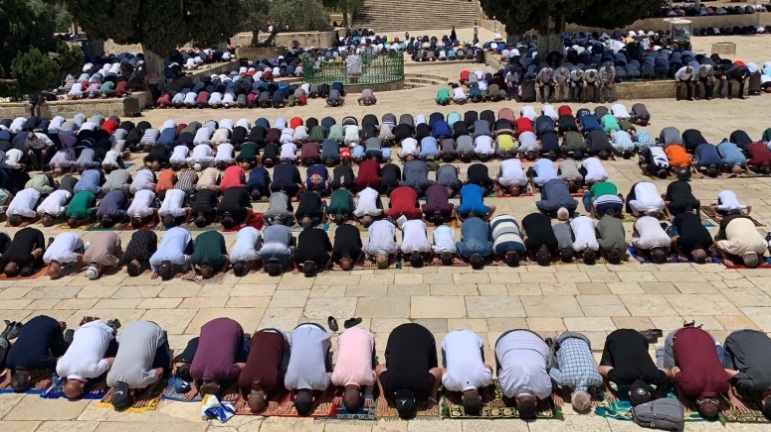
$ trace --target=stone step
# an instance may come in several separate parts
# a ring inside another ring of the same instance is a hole
[[[367,27],[379,32],[399,32],[407,30],[413,32],[423,30],[452,28],[452,26],[461,27],[470,27],[474,21],[484,18],[476,0],[422,0],[418,2],[403,0],[366,0],[364,7],[356,10],[354,20],[356,27]]]

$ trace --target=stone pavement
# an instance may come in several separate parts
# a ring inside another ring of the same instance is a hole
[[[374,332],[381,358],[390,329],[409,320],[426,325],[440,340],[450,329],[471,328],[487,342],[486,357],[491,360],[493,343],[504,330],[527,327],[547,337],[564,330],[582,331],[590,337],[596,350],[600,350],[605,336],[618,327],[675,329],[685,321],[696,320],[721,341],[732,329],[755,328],[771,333],[771,270],[728,270],[719,265],[667,264],[662,266],[632,262],[617,266],[558,265],[544,268],[531,265],[515,268],[489,266],[478,272],[466,267],[374,270],[361,268],[347,274],[337,270],[312,279],[290,274],[277,278],[255,273],[239,279],[230,272],[220,284],[199,284],[177,280],[158,282],[145,275],[131,279],[123,272],[91,283],[83,275],[66,277],[53,283],[46,278],[20,281],[0,281],[0,319],[21,320],[46,313],[75,327],[83,315],[118,318],[125,323],[140,319],[154,320],[168,331],[172,349],[181,349],[206,321],[224,315],[238,320],[247,331],[269,326],[289,330],[303,321],[324,322],[330,314],[342,320],[352,316],[363,317],[362,327]],[[201,421],[199,405],[165,401],[156,413],[127,414],[94,407],[94,401],[43,400],[36,396],[0,395],[0,431],[106,431],[121,430],[254,431],[496,431],[639,431],[636,425],[592,416],[577,416],[566,406],[566,422],[540,421],[530,424],[518,421],[424,421],[345,424],[298,419],[263,419],[259,417],[237,417],[224,425]],[[518,112],[522,105],[508,102],[442,107],[433,104],[436,87],[380,93],[378,106],[358,107],[353,94],[344,108],[324,108],[321,101],[313,99],[308,107],[278,110],[155,110],[143,114],[156,127],[169,117],[181,122],[205,119],[310,116],[316,117],[394,113],[422,113],[511,108]],[[645,100],[654,118],[649,130],[656,135],[665,126],[700,129],[713,144],[742,127],[755,139],[769,126],[766,95],[745,100],[685,101]],[[722,188],[732,188],[745,203],[753,205],[753,215],[763,223],[771,224],[771,178],[694,179],[695,196],[708,204]],[[604,165],[624,195],[642,177],[634,161],[620,160]],[[535,210],[534,197],[489,200],[499,211],[521,217]],[[771,431],[771,425],[688,424],[687,431]],[[455,78],[462,65],[437,64],[416,66],[423,71]],[[668,182],[655,180],[662,192]],[[63,231],[45,229],[46,237]],[[230,246],[235,234],[224,234]],[[131,233],[123,232],[124,247]],[[263,204],[254,206],[256,211],[265,211]],[[82,232],[87,241],[94,233]],[[491,173],[497,169],[497,163],[491,163]]]

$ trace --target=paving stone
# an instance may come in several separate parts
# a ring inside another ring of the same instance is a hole
[[[5,420],[18,421],[41,420],[39,421],[58,420],[74,420],[80,415],[89,403],[89,401],[69,401],[65,399],[45,399],[41,398],[36,395],[27,395],[14,406],[9,413],[2,418]]]
[[[469,318],[489,318],[512,317],[525,317],[525,311],[522,305],[521,298],[513,297],[483,296],[484,297],[467,296],[466,301]]]
[[[580,317],[584,314],[574,296],[522,296],[520,299],[523,305],[527,317]]]
[[[413,296],[411,299],[411,309],[410,318],[461,318],[467,316],[465,300],[463,296],[446,296],[442,297],[424,296]],[[472,317],[482,317],[480,316],[469,316]]]

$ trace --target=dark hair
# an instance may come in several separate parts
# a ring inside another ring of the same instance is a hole
[[[127,272],[129,276],[134,277],[138,276],[140,273],[140,266],[133,262],[129,262],[127,265]]]
[[[557,156],[555,152],[553,151],[551,151],[547,153],[547,158],[551,160],[551,161],[555,161],[557,160]]]
[[[424,263],[423,257],[422,254],[418,253],[412,253],[410,257],[410,262],[413,268],[419,268],[423,267]]]
[[[707,173],[708,176],[713,177],[717,177],[720,171],[718,169],[715,165],[710,165],[707,169],[706,173]]]
[[[508,266],[513,267],[518,267],[520,262],[520,258],[518,253],[515,251],[510,251],[505,254],[505,261]]]
[[[480,415],[482,405],[482,401],[480,396],[478,392],[474,391],[475,392],[464,393],[462,399],[464,410],[467,415],[476,416]]]
[[[609,157],[609,152],[606,150],[601,150],[598,155],[601,160],[607,160]]]
[[[164,227],[169,228],[173,227],[175,224],[175,218],[171,213],[164,215],[163,219],[163,223]]]
[[[362,401],[360,390],[357,386],[350,385],[345,387],[343,395],[343,404],[348,412],[349,414],[358,412],[361,407]]]
[[[200,389],[202,396],[207,394],[216,395],[219,393],[220,389],[219,384],[215,381],[208,381],[203,383],[200,387]]]
[[[71,217],[67,220],[67,225],[71,228],[76,228],[79,224],[79,223],[78,219]]]
[[[762,410],[764,415],[767,419],[771,419],[771,396],[769,396],[764,399],[762,404],[763,406]]]
[[[194,222],[196,226],[196,227],[201,228],[205,227],[208,223],[208,222],[205,216],[201,213],[199,213],[199,215],[195,218]]]
[[[259,190],[257,189],[255,189],[251,191],[251,199],[254,201],[258,200],[261,198],[261,194]]]
[[[14,392],[19,393],[24,392],[30,388],[30,373],[25,370],[16,370],[13,374],[11,378],[10,385]]]
[[[435,225],[438,226],[444,223],[444,218],[441,212],[435,212],[432,216],[432,220]]]
[[[697,404],[697,410],[700,415],[706,419],[715,418],[719,415],[720,411],[720,404],[713,398],[706,398]]]
[[[473,155],[469,153],[462,153],[460,156],[461,161],[465,163],[467,163],[471,161],[473,157]]]
[[[200,271],[203,277],[206,278],[212,277],[214,273],[214,269],[211,263],[207,262],[200,264]]]
[[[666,168],[662,168],[657,171],[657,176],[661,179],[668,177],[669,173],[667,169]]]
[[[536,402],[534,398],[528,398],[521,401],[517,401],[517,410],[521,419],[528,420],[536,418],[537,410]]]
[[[450,153],[444,153],[442,156],[442,160],[447,163],[449,163],[453,161],[454,159],[454,155]]]
[[[272,168],[275,164],[275,162],[272,158],[268,158],[264,160],[263,161],[263,165],[268,168]]]
[[[335,159],[332,157],[327,157],[325,160],[325,164],[329,167],[333,167],[335,164]]]
[[[572,261],[574,254],[572,249],[570,248],[562,248],[559,252],[560,257],[563,262],[568,263]]]
[[[294,401],[295,407],[297,411],[300,416],[307,416],[311,414],[313,410],[313,395],[311,390],[303,389],[305,390],[299,390],[296,395]]]
[[[663,248],[657,247],[652,249],[651,249],[650,253],[651,257],[651,259],[654,263],[661,264],[665,262],[666,262],[667,257],[667,253],[666,252]]]
[[[172,265],[170,261],[162,261],[158,269],[158,273],[162,280],[167,281],[165,280],[170,280],[173,276],[173,272]]]
[[[241,277],[245,276],[247,273],[247,267],[245,262],[241,261],[232,264],[233,271],[236,276]]]
[[[303,264],[302,268],[303,272],[306,277],[313,277],[316,275],[317,271],[316,264],[314,261],[310,260],[306,260]]]
[[[279,276],[281,273],[282,267],[280,263],[275,261],[271,261],[273,262],[268,262],[266,265],[266,272],[271,276]]]
[[[596,254],[593,250],[589,249],[585,249],[587,250],[584,250],[582,256],[584,264],[590,265],[594,265],[596,262]]]
[[[631,157],[632,153],[631,151],[627,150],[622,153],[622,157],[625,159],[629,159]]]
[[[114,226],[115,222],[112,218],[108,216],[104,216],[101,220],[101,226],[105,228],[110,228]]]
[[[133,217],[130,221],[132,227],[135,228],[140,228],[142,225],[142,218],[137,217]]]
[[[20,269],[20,275],[23,277],[29,277],[35,274],[36,272],[36,268],[30,265],[26,265]]]
[[[536,261],[539,265],[543,266],[547,266],[550,264],[551,260],[551,255],[549,251],[545,249],[541,249],[536,252]]]
[[[446,251],[440,253],[440,258],[442,262],[443,265],[451,265],[453,260],[453,253],[451,252]]]
[[[771,173],[771,166],[768,164],[764,164],[763,166],[762,164],[761,170],[763,174],[767,174]]]
[[[225,214],[221,219],[220,223],[221,223],[224,229],[230,229],[234,227],[235,226],[235,222],[232,215],[229,214]]]
[[[472,268],[476,270],[482,269],[484,264],[484,259],[481,254],[475,253],[470,257],[469,261],[471,265]]]
[[[607,252],[607,258],[610,264],[619,264],[621,261],[621,254],[619,250],[614,248]]]
[[[575,180],[571,180],[567,183],[570,194],[571,193],[576,193],[578,190],[578,184]]]
[[[335,224],[340,225],[344,224],[346,220],[346,216],[342,214],[337,214],[336,216],[335,214],[334,220]]]
[[[228,166],[226,162],[222,161],[219,161],[216,165],[217,169],[221,170],[225,170],[227,167]]]

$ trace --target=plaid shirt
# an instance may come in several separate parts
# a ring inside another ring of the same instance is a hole
[[[571,337],[562,341],[559,346],[559,349],[555,352],[556,364],[549,370],[549,374],[552,379],[557,385],[570,388],[576,391],[589,391],[590,388],[602,386],[603,382],[602,378],[598,371],[597,365],[589,347],[583,340]]]
[[[174,188],[185,191],[186,194],[189,194],[195,191],[195,187],[198,180],[198,176],[195,171],[189,170],[185,170],[178,173],[178,180]]]

